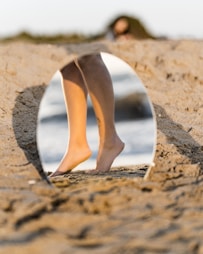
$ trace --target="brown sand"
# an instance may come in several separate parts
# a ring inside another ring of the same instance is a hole
[[[203,178],[202,174],[203,162],[203,41],[154,41],[148,40],[113,43],[103,42],[89,44],[61,46],[18,44],[0,45],[0,116],[1,120],[0,131],[0,169],[0,190],[1,194],[0,209],[0,253],[103,253],[203,253]],[[126,61],[132,66],[146,86],[154,107],[157,121],[157,142],[156,153],[153,167],[147,170],[145,165],[129,168],[117,168],[104,175],[87,175],[83,173],[72,173],[68,176],[53,180],[52,185],[48,185],[46,180],[40,180],[44,176],[36,149],[36,123],[39,104],[45,88],[55,71],[79,55],[99,51],[111,52]]]

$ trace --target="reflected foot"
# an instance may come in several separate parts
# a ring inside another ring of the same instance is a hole
[[[52,177],[61,176],[68,173],[78,165],[86,160],[91,157],[91,151],[88,146],[88,148],[82,149],[82,148],[77,150],[79,151],[69,152],[67,153],[62,160],[57,170],[50,175],[49,177]]]
[[[88,173],[93,174],[102,174],[107,172],[110,171],[111,166],[116,157],[121,153],[124,148],[125,145],[124,144],[119,138],[115,138],[117,139],[110,145],[106,146],[105,145],[98,156],[97,162],[97,166],[95,170],[92,170],[88,171]]]

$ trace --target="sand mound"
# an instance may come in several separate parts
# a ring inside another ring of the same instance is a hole
[[[0,247],[4,253],[10,252],[15,248],[16,253],[26,253],[30,251],[41,253],[48,250],[52,253],[67,251],[98,250],[102,253],[121,253],[125,250],[133,251],[138,250],[167,253],[172,248],[177,253],[184,253],[177,250],[186,250],[192,253],[196,250],[201,250],[201,241],[202,237],[196,225],[200,226],[200,222],[196,220],[200,215],[202,185],[203,153],[203,104],[202,100],[203,88],[203,41],[155,41],[147,40],[114,43],[102,42],[89,44],[57,46],[14,43],[0,46],[0,116],[1,120],[0,131],[1,140],[0,149],[1,158],[0,163],[0,185],[1,189],[0,220],[1,227],[0,234]],[[104,176],[98,176],[87,177],[83,175],[73,174],[61,180],[56,181],[56,185],[62,188],[52,188],[39,179],[44,177],[36,147],[36,133],[37,115],[41,98],[53,74],[60,68],[78,56],[99,51],[109,52],[123,59],[132,66],[146,87],[154,107],[157,123],[157,145],[154,163],[145,176],[146,182],[142,178],[145,172],[145,168],[138,168],[137,174],[131,171],[115,170]],[[162,221],[162,225],[158,222],[157,214]],[[185,223],[190,217],[190,225]],[[48,245],[43,245],[45,238]],[[183,238],[190,232],[187,239]],[[16,245],[20,246],[19,250]]]
[[[132,41],[127,43],[98,43],[79,45],[70,45],[62,47],[38,45],[12,44],[0,47],[2,59],[0,61],[1,71],[1,112],[2,124],[1,128],[3,132],[1,149],[2,155],[1,166],[8,174],[14,170],[16,172],[18,165],[25,165],[30,162],[40,170],[40,164],[37,156],[35,134],[36,136],[36,122],[39,104],[45,88],[55,71],[79,55],[102,51],[113,53],[127,62],[134,68],[146,87],[154,107],[157,121],[157,148],[154,163],[156,164],[146,176],[151,179],[160,179],[160,171],[173,173],[183,171],[179,168],[184,167],[183,174],[198,174],[202,164],[202,145],[203,139],[202,130],[202,114],[203,108],[201,96],[203,88],[202,64],[203,54],[201,41],[164,41],[160,42],[150,41]],[[191,172],[188,166],[192,163],[192,168]],[[155,172],[159,172],[159,176],[155,176]],[[21,166],[21,175],[23,170]]]

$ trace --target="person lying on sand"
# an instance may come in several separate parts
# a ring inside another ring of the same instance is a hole
[[[64,67],[61,71],[63,83],[62,81],[68,119],[69,131],[69,143],[67,147],[67,150],[57,170],[49,176],[53,177],[66,174],[82,162],[88,159],[92,153],[87,142],[86,132],[87,110],[87,95],[89,94],[92,102],[96,117],[99,131],[99,147],[96,165],[96,169],[90,171],[95,174],[109,171],[112,164],[116,157],[120,154],[124,147],[124,144],[119,137],[115,129],[114,112],[114,98],[113,87],[110,75],[99,53],[91,55],[84,56],[72,62]]]

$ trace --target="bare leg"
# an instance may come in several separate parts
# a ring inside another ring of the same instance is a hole
[[[65,99],[68,118],[69,132],[69,143],[65,154],[56,172],[52,173],[50,177],[61,175],[70,171],[79,164],[91,156],[91,152],[87,142],[86,133],[86,128],[87,106],[87,90],[82,77],[78,69],[75,64],[76,63],[71,63],[63,68],[61,71],[63,79],[63,83],[64,97]]]
[[[83,77],[92,101],[96,116],[99,129],[99,133],[100,141],[98,154],[97,159],[97,164],[96,169],[92,172],[95,173],[105,172],[109,171],[112,164],[114,160],[123,149],[125,144],[121,141],[116,132],[114,120],[114,96],[112,83],[111,78],[108,71],[99,54],[95,55],[91,55],[80,58],[78,62],[79,68]]]

